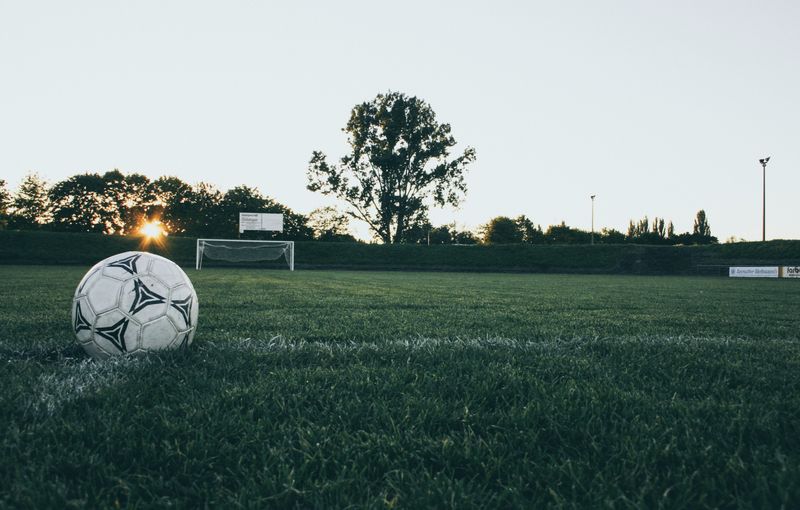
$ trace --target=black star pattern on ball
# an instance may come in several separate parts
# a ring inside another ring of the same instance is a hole
[[[187,327],[191,326],[190,312],[192,304],[192,296],[189,296],[181,300],[172,300],[171,306],[179,312],[183,318]]]
[[[137,274],[137,269],[136,262],[142,255],[136,254],[113,262],[108,264],[108,267],[113,267],[120,268],[133,275]]]
[[[74,324],[75,334],[83,330],[91,331],[91,326],[82,313],[80,303],[76,303],[75,319]]]
[[[126,349],[124,337],[129,321],[126,317],[112,325],[107,327],[100,327],[96,328],[97,335],[110,341],[121,352],[126,352]]]
[[[129,313],[136,314],[144,308],[150,305],[165,303],[166,299],[151,290],[137,278],[134,281],[134,288],[135,296],[130,308]]]

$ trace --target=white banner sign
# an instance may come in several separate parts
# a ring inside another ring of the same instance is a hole
[[[274,231],[283,232],[283,214],[269,213],[239,213],[239,232],[241,233],[247,230],[266,231]]]
[[[800,278],[800,266],[783,266],[781,272],[782,277],[787,278]]]
[[[775,266],[773,267],[768,266],[764,267],[729,267],[729,277],[758,277],[779,278],[779,267]]]

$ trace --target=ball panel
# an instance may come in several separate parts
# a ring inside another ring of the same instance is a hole
[[[196,322],[197,317],[192,315],[192,309],[196,307],[196,296],[193,290],[188,285],[182,284],[171,290],[170,297],[170,305],[167,311],[167,314],[179,330],[185,330],[193,327]]]
[[[169,287],[173,287],[186,283],[186,278],[184,273],[181,268],[172,262],[166,259],[154,257],[150,268],[149,273],[157,278]]]
[[[110,257],[103,261],[104,265],[103,270],[104,275],[118,280],[125,281],[140,274],[146,274],[147,259],[144,259],[145,254],[141,252],[126,252],[121,254]]]
[[[167,313],[169,290],[155,279],[149,276],[137,276],[126,282],[123,286],[120,301],[119,308],[127,314],[135,318],[141,323],[149,322]]]
[[[97,273],[96,277],[91,280],[87,286],[86,293],[89,302],[92,308],[96,313],[100,314],[117,308],[122,287],[122,282],[115,279],[106,277],[101,273]]]
[[[74,296],[76,298],[84,295],[90,282],[98,273],[102,268],[101,263],[97,264],[86,273],[79,283],[76,289]]]
[[[79,343],[91,342],[93,338],[93,324],[96,317],[85,297],[81,297],[73,302],[72,311],[72,324],[73,330]]]
[[[93,342],[88,342],[81,345],[85,352],[91,356],[94,360],[100,361],[109,358],[112,354],[103,350],[100,346]]]
[[[182,331],[178,333],[173,341],[170,346],[170,348],[175,349],[182,348],[186,348],[191,345],[193,339],[194,333],[194,328],[186,331]]]
[[[141,344],[141,348],[148,350],[156,350],[168,348],[174,341],[178,334],[177,330],[168,317],[164,316],[146,324],[142,327]]]
[[[120,354],[135,350],[140,346],[139,334],[141,330],[141,325],[117,309],[97,316],[94,326],[94,336],[93,340],[94,344],[109,354]]]
[[[194,299],[195,298],[192,304],[190,315],[191,319],[191,324],[193,325],[193,329],[192,336],[194,335],[194,331],[197,327],[199,314],[199,303],[195,293]],[[194,290],[193,293],[194,295]]]

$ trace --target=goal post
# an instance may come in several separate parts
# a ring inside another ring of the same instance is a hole
[[[294,241],[241,240],[235,239],[197,239],[196,250],[196,270],[201,270],[204,259],[214,260],[234,263],[275,261],[284,258],[290,270],[294,272]]]

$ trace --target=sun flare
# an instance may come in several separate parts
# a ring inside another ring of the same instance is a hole
[[[152,239],[156,239],[167,234],[160,221],[150,221],[143,224],[140,229],[140,233],[146,237]]]

